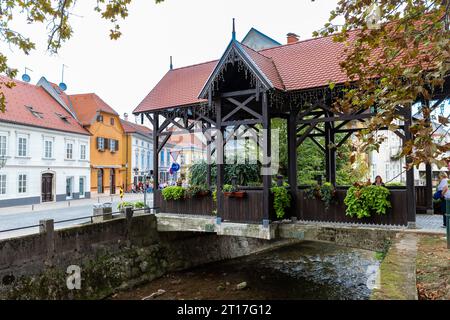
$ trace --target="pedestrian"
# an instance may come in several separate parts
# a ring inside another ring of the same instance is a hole
[[[450,198],[450,192],[448,184],[448,177],[446,173],[442,171],[439,175],[440,181],[436,192],[434,196],[435,199],[435,197],[440,195],[441,203],[441,212],[443,216],[443,227],[446,227],[446,200]]]
[[[379,175],[377,175],[375,179],[375,183],[374,181],[373,185],[378,186],[385,186],[385,185],[383,181],[381,176]]]

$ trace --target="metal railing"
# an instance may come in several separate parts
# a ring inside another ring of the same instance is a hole
[[[78,221],[85,220],[89,219],[90,221],[85,223],[94,223],[94,218],[97,216],[93,215],[88,215],[90,216],[86,216],[68,219],[56,221],[54,221],[54,225]],[[16,231],[24,230],[41,227],[44,224],[40,223],[39,224],[31,225],[20,227],[1,230],[0,229],[0,234],[2,233],[6,233]],[[160,208],[158,207],[147,207],[145,208],[133,209],[133,213],[142,211],[146,213],[152,214],[152,210],[156,210]],[[125,211],[117,211],[113,212],[109,212],[106,214],[112,214],[110,215],[115,216],[126,213],[125,212]],[[98,215],[98,217],[102,216],[103,215]]]

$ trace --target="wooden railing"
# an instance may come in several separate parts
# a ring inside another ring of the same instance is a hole
[[[162,197],[161,190],[156,191],[154,196],[155,206],[159,208],[159,212],[168,213],[180,214],[197,215],[213,215],[214,207],[212,195],[194,197],[181,200],[175,200],[165,201]]]
[[[242,198],[223,197],[223,208],[222,212],[221,217],[223,221],[229,221],[247,223],[262,223],[263,217],[263,191],[261,188],[257,189],[248,189],[244,190],[246,195]]]
[[[297,191],[297,206],[286,210],[286,218],[292,217],[296,217],[301,220],[332,222],[347,222],[365,224],[407,225],[406,188],[390,188],[391,193],[390,198],[392,208],[388,210],[387,214],[382,216],[374,215],[372,217],[363,219],[351,218],[345,215],[346,209],[344,202],[347,190],[346,188],[338,188],[336,192],[336,198],[335,203],[331,204],[329,208],[325,210],[324,203],[320,200],[305,198],[305,190],[300,187]],[[227,221],[247,223],[262,223],[263,217],[263,192],[262,188],[244,188],[245,193],[245,197],[241,198],[235,198],[223,196],[223,209],[221,215],[222,221]],[[200,197],[189,198],[177,201],[166,201],[162,199],[160,190],[155,193],[155,206],[159,207],[159,212],[169,213],[195,215],[212,215],[216,206],[211,195]],[[416,187],[416,197],[418,210],[426,205],[426,194],[425,187]],[[270,199],[270,220],[276,220],[273,208],[273,199]]]
[[[396,225],[407,225],[406,190],[391,190],[390,200],[391,202],[392,208],[388,210],[387,214],[381,216],[375,214],[368,218],[361,219],[353,218],[346,216],[346,208],[344,201],[347,190],[336,190],[336,198],[335,202],[331,204],[326,211],[323,201],[315,199],[305,199],[305,190],[297,190],[297,198],[298,204],[294,214],[299,220],[312,221],[335,222],[341,222],[365,224]]]

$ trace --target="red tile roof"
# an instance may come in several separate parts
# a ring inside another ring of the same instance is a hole
[[[129,121],[123,120],[121,118],[121,123],[125,133],[139,133],[143,135],[148,136],[152,133],[152,130],[145,126],[134,123]]]
[[[245,51],[255,63],[264,75],[270,80],[272,84],[276,89],[283,90],[285,89],[284,85],[282,81],[279,73],[274,63],[273,59],[270,58],[246,46],[241,44]]]
[[[103,112],[115,115],[118,115],[118,113],[99,97],[94,93],[87,93],[89,94],[84,94],[70,95],[69,98],[72,103],[72,106],[79,120],[83,125],[87,125],[91,124],[95,117],[98,112]]]
[[[12,80],[4,76],[0,76],[0,81],[11,81],[16,84],[11,90],[3,86],[1,90],[4,94],[6,98],[6,110],[4,113],[0,112],[0,121],[8,122],[54,130],[90,135],[77,120],[72,117],[70,113],[47,93],[42,87],[34,85],[17,80]],[[34,115],[27,107],[31,107],[33,111],[41,114],[42,119]]]
[[[310,39],[263,50],[257,52],[241,44],[245,51],[265,75],[272,83],[275,88],[285,91],[292,91],[325,86],[331,81],[341,83],[347,81],[347,77],[341,69],[339,64],[342,59],[344,44],[333,42],[333,36]],[[172,70],[167,73],[156,86],[138,106],[134,111],[136,113],[179,106],[191,105],[204,101],[198,99],[201,90],[216,66],[218,60]]]
[[[150,109],[160,109],[164,108],[196,104],[205,100],[199,100],[198,95],[217,63],[217,60],[200,64],[169,70],[161,80],[145,98],[134,112],[142,111]]]

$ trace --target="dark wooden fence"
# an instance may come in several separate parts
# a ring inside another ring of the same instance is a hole
[[[335,222],[342,222],[366,224],[397,225],[407,225],[407,221],[406,190],[391,190],[390,200],[391,202],[392,208],[388,210],[387,214],[382,216],[375,214],[371,217],[362,219],[352,218],[345,215],[346,209],[344,202],[347,190],[343,189],[338,189],[336,192],[336,200],[326,211],[325,209],[323,201],[315,199],[305,199],[305,190],[297,190],[297,198],[298,204],[294,214],[299,220],[312,221]]]
[[[297,192],[297,207],[288,209],[286,213],[287,218],[292,216],[296,217],[300,220],[329,222],[344,222],[366,224],[403,225],[407,225],[406,188],[390,188],[391,193],[390,198],[392,208],[388,210],[386,215],[380,216],[375,214],[371,217],[362,219],[352,218],[345,215],[346,209],[344,202],[347,190],[346,188],[338,188],[336,192],[336,201],[326,210],[322,201],[314,199],[306,199],[304,188],[300,188]],[[223,210],[221,217],[223,221],[227,221],[247,223],[262,223],[263,217],[263,192],[262,188],[245,188],[246,195],[242,198],[223,197]],[[212,215],[216,207],[211,195],[203,197],[195,197],[177,201],[166,201],[162,199],[161,192],[157,191],[155,195],[155,206],[159,207],[159,212],[180,214],[203,215]],[[416,192],[417,208],[426,207],[426,198],[425,187],[416,187]],[[270,203],[270,219],[276,221],[271,198]]]
[[[263,217],[263,191],[260,187],[259,189],[246,189],[245,191],[246,195],[242,198],[234,198],[223,196],[223,211],[221,217],[223,221],[227,221],[251,223],[262,223]]]
[[[416,186],[415,188],[416,202],[416,212],[422,214],[427,212],[427,206],[429,205],[427,202],[427,198],[426,186]],[[429,202],[431,203],[431,200],[428,201]]]
[[[159,212],[166,213],[182,214],[199,215],[212,215],[214,210],[213,200],[212,195],[202,196],[196,196],[191,198],[187,198],[182,200],[172,200],[166,201],[163,199],[160,191],[155,191],[155,206],[159,207]]]

